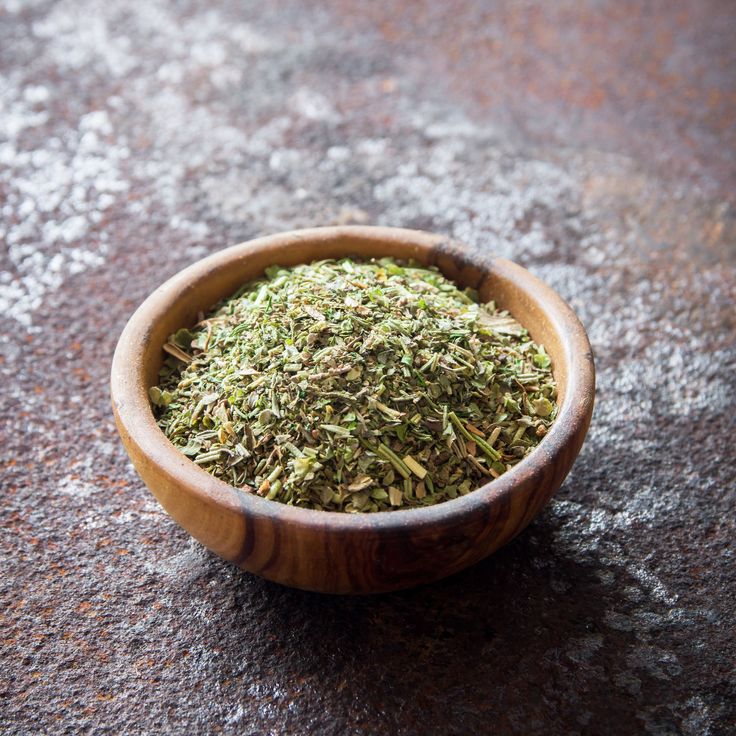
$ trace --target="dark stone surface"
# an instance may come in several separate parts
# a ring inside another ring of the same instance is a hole
[[[0,730],[7,734],[62,733],[589,734],[728,734],[734,729],[736,574],[734,570],[735,435],[736,131],[736,11],[726,0],[648,2],[384,3],[97,2],[90,0],[0,2],[0,232],[2,528]],[[205,254],[246,237],[302,226],[354,221],[420,227],[442,232],[524,264],[568,297],[590,331],[599,373],[598,403],[587,445],[559,496],[518,540],[476,568],[431,587],[373,599],[330,598],[284,589],[240,572],[201,549],[161,511],[133,472],[115,435],[106,392],[110,360],[117,337],[135,306],[166,277]]]

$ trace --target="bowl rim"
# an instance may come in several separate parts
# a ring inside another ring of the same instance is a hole
[[[238,489],[206,472],[179,451],[156,424],[145,383],[145,367],[135,356],[150,343],[152,316],[161,316],[183,290],[233,261],[238,261],[257,251],[317,240],[355,238],[389,245],[393,242],[410,242],[425,250],[449,242],[447,238],[419,230],[372,226],[328,226],[277,233],[230,246],[199,260],[172,276],[147,297],[129,319],[118,341],[112,361],[110,386],[113,409],[118,424],[145,459],[176,481],[183,491],[206,503],[223,507],[228,511],[303,528],[324,527],[347,534],[362,531],[383,534],[400,534],[408,527],[431,527],[440,522],[463,521],[512,496],[520,481],[538,473],[588,428],[595,394],[595,371],[591,346],[582,324],[569,305],[549,286],[522,267],[504,258],[485,256],[453,241],[452,248],[468,263],[486,273],[491,270],[505,276],[511,276],[517,286],[543,309],[560,337],[567,366],[564,396],[557,416],[548,433],[530,453],[510,470],[466,495],[430,506],[361,514],[300,508],[265,499]]]

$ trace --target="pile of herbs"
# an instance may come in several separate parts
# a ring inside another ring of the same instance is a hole
[[[436,270],[386,258],[372,261],[327,260],[289,268],[275,266],[217,306],[192,329],[181,329],[169,338],[159,385],[149,390],[159,426],[176,447],[211,474],[244,491],[295,506],[333,511],[368,512],[430,505],[463,495],[510,469],[537,445],[554,420],[556,390],[548,355],[508,313],[477,303],[476,293],[460,290]]]

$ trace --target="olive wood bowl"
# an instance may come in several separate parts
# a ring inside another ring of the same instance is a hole
[[[491,554],[522,531],[560,487],[581,448],[591,418],[594,401],[594,363],[588,338],[576,315],[554,291],[523,268],[507,260],[473,252],[445,238],[419,231],[373,227],[327,227],[277,234],[230,247],[189,266],[157,289],[134,313],[119,339],[112,364],[111,393],[116,423],[126,449],[144,482],[173,519],[210,550],[248,571],[282,584],[313,591],[337,593],[374,593],[416,586],[456,573]],[[181,454],[157,427],[148,397],[148,388],[156,384],[164,356],[162,346],[173,331],[196,322],[199,311],[205,311],[274,264],[287,265],[345,256],[409,259],[437,267],[458,285],[477,288],[483,301],[492,299],[519,320],[550,354],[559,391],[557,419],[539,445],[510,471],[465,496],[424,508],[357,514],[300,509],[245,493],[212,476]]]

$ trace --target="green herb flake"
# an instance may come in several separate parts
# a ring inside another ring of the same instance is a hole
[[[306,508],[359,513],[421,507],[456,498],[503,474],[527,455],[544,438],[557,413],[552,363],[543,346],[533,343],[524,327],[493,303],[478,304],[476,292],[460,290],[435,269],[385,258],[371,261],[327,260],[288,268],[275,266],[218,305],[195,326],[176,331],[163,346],[168,356],[149,397],[160,428],[177,448],[207,472],[245,491],[275,501]]]

